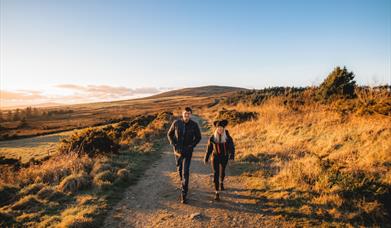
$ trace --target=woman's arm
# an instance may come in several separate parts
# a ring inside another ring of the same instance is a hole
[[[211,154],[213,150],[213,137],[210,137],[208,141],[208,143],[206,151],[204,158],[204,162],[207,163]]]
[[[229,134],[228,131],[226,131],[228,144],[230,154],[229,155],[229,159],[234,160],[235,152],[235,147],[233,139]]]

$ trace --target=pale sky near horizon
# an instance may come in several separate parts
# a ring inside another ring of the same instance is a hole
[[[335,66],[345,66],[356,74],[358,84],[391,84],[391,0],[290,1],[286,0],[269,1],[175,0],[102,1],[94,0],[60,0],[56,1],[46,0],[0,0],[0,107],[16,105],[56,102],[71,103],[123,99],[148,95],[175,88],[209,85],[221,85],[251,88],[262,88],[270,86],[299,86],[318,85]]]

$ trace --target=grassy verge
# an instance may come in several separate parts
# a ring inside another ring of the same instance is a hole
[[[167,114],[161,115],[156,114],[152,119],[141,118],[107,128],[104,135],[100,129],[95,135],[89,133],[96,131],[89,129],[82,133],[73,135],[58,148],[62,150],[67,146],[72,149],[72,153],[59,152],[59,154],[41,163],[18,169],[9,166],[7,170],[2,170],[2,176],[0,180],[0,227],[19,226],[49,227],[53,226],[68,227],[96,227],[102,223],[108,211],[122,198],[122,194],[127,187],[136,182],[148,167],[160,157],[160,150],[166,141],[165,132],[173,117]],[[114,143],[119,143],[121,150],[111,153],[99,150],[102,142],[102,134],[109,140],[109,134]],[[83,142],[81,151],[73,147],[78,141]]]
[[[241,175],[246,185],[253,190],[253,195],[258,199],[257,204],[261,206],[259,212],[269,215],[275,219],[299,226],[383,226],[390,222],[391,150],[391,120],[389,116],[381,115],[362,115],[353,113],[345,114],[330,108],[330,104],[308,103],[302,104],[293,109],[282,101],[286,98],[277,97],[271,98],[259,105],[249,105],[221,106],[203,111],[205,119],[228,118],[239,118],[255,112],[256,118],[232,120],[228,128],[235,141],[237,152],[236,157],[238,161],[231,164],[235,175]],[[225,113],[231,114],[225,117]],[[230,115],[235,112],[239,114]]]

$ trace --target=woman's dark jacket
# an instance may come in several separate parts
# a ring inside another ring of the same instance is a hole
[[[225,143],[216,143],[213,135],[209,138],[208,142],[207,149],[204,159],[205,163],[209,160],[209,156],[210,157],[212,153],[213,155],[212,159],[216,157],[227,158],[231,159],[232,161],[234,158],[235,152],[235,148],[233,140],[228,131],[226,129],[226,132],[227,138]]]

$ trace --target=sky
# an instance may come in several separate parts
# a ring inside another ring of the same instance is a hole
[[[212,85],[233,86],[258,89],[271,86],[303,86],[318,85],[337,66],[344,66],[355,73],[357,82],[366,85],[391,84],[391,0],[327,0],[322,1],[244,0],[141,0],[135,1],[115,0],[111,1],[77,0],[0,0],[0,107],[48,103],[77,103],[124,99],[144,96],[178,88]]]

